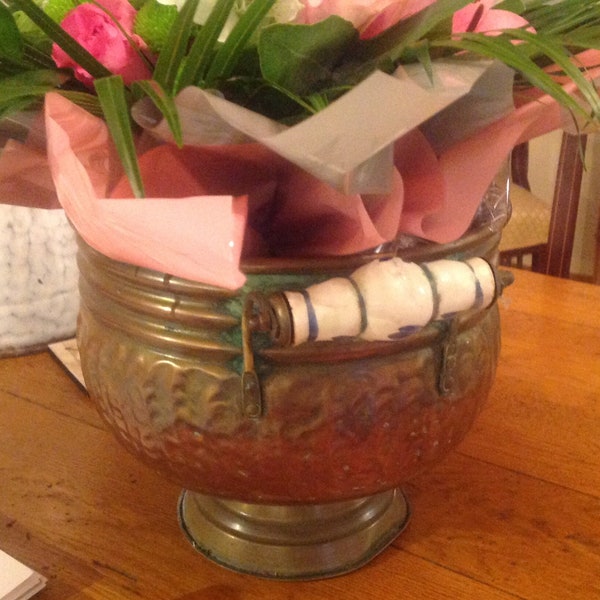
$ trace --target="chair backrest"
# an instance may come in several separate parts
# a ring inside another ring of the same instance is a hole
[[[501,252],[501,263],[507,265],[515,264],[521,266],[524,253],[532,256],[531,265],[532,270],[561,277],[568,277],[570,273],[570,266],[575,236],[575,232],[583,172],[583,158],[587,139],[585,135],[570,134],[565,132],[562,137],[550,218],[550,224],[547,242],[534,246],[515,248]],[[521,144],[514,149],[511,158],[511,168],[512,182],[530,191],[528,174],[529,152],[528,144]]]
[[[554,193],[552,214],[550,224],[546,273],[563,277],[568,277],[570,273],[570,267],[574,241],[584,164],[584,155],[587,137],[564,133],[562,138]]]

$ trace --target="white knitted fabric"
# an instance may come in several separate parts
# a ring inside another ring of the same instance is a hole
[[[0,355],[21,354],[55,340],[67,338],[74,335],[79,304],[77,285],[78,273],[76,262],[76,246],[75,235],[62,210],[47,210],[0,204]]]

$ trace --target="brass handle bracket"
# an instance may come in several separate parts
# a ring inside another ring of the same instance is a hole
[[[241,381],[242,407],[244,415],[250,418],[260,418],[264,412],[262,393],[260,381],[256,371],[253,343],[253,333],[269,333],[272,341],[281,339],[281,323],[287,323],[289,329],[289,318],[278,319],[275,313],[276,307],[265,295],[259,292],[251,292],[246,297],[244,301],[241,324],[242,338],[243,371]]]

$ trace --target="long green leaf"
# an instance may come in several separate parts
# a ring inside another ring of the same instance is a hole
[[[546,0],[542,2],[529,2],[522,15],[533,27],[536,31],[540,31],[547,35],[558,35],[575,30],[590,23],[597,23],[600,18],[600,5],[597,1],[577,0],[562,0],[550,3]]]
[[[20,98],[27,97],[42,96],[51,91],[63,83],[66,79],[65,75],[59,72],[51,70],[41,70],[37,71],[27,71],[8,77],[0,78],[0,104],[12,102]]]
[[[24,46],[20,32],[10,11],[0,2],[0,57],[3,57],[18,61],[22,59],[24,50]]]
[[[205,23],[200,30],[196,37],[186,60],[178,82],[177,88],[181,89],[189,85],[200,83],[209,68],[210,62],[215,52],[215,48],[220,35],[236,0],[218,0]]]
[[[3,120],[8,118],[13,115],[17,115],[23,111],[34,108],[42,107],[42,100],[38,97],[23,97],[7,103],[0,103],[0,128],[6,128]],[[18,135],[16,131],[14,135]]]
[[[123,166],[135,196],[139,198],[144,197],[144,189],[137,157],[128,103],[126,99],[125,86],[121,76],[111,76],[103,78],[96,79],[94,83],[98,98],[102,108],[107,125],[114,141]]]
[[[170,93],[174,90],[181,66],[187,51],[194,24],[193,20],[200,0],[186,0],[186,1],[170,29],[166,40],[155,67],[153,77],[162,87]]]
[[[571,48],[590,49],[600,49],[600,23],[595,25],[584,26],[572,32],[567,32],[562,35],[562,39],[567,47]]]
[[[58,89],[57,92],[90,113],[103,119],[103,113],[98,99],[95,95],[85,92],[81,92],[63,89]]]
[[[79,65],[89,73],[92,77],[97,78],[103,77],[111,75],[110,71],[105,67],[92,55],[71,36],[67,33],[39,7],[35,3],[33,0],[8,0],[11,6],[21,10],[54,42],[60,47]]]
[[[165,90],[155,81],[136,81],[133,85],[143,91],[143,93],[149,97],[165,118],[176,143],[180,148],[183,144],[183,136],[181,124],[178,111],[175,105],[173,98],[167,94]]]
[[[237,64],[248,42],[262,21],[277,0],[253,0],[247,10],[243,13],[214,58],[206,76],[205,86],[209,87],[219,80],[229,77]]]
[[[600,100],[596,88],[573,62],[570,55],[566,53],[560,40],[539,33],[535,34],[524,30],[515,30],[506,34],[526,42],[540,52],[549,58],[562,69],[567,76],[574,82],[585,99],[590,105],[593,114],[600,115]],[[522,74],[527,77],[527,73]]]
[[[547,73],[532,60],[520,45],[512,44],[512,38],[504,34],[496,36],[476,34],[465,34],[458,40],[450,40],[433,42],[432,46],[438,44],[444,46],[451,47],[470,52],[476,55],[499,60],[517,71],[535,87],[548,94],[568,109],[589,119],[587,111],[575,98],[568,93]]]
[[[50,56],[48,56],[45,52],[26,42],[25,41],[24,48],[23,58],[27,60],[28,63],[37,68],[43,68],[56,69],[56,65]]]

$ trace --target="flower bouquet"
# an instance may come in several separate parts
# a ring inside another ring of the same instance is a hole
[[[436,462],[465,436],[492,384],[499,347],[498,311],[494,301],[503,284],[495,266],[500,232],[508,212],[505,184],[491,185],[513,146],[559,126],[588,130],[598,119],[600,103],[594,81],[600,73],[600,3],[578,0],[346,0],[188,0],[180,7],[163,0],[128,1],[0,0],[0,109],[5,116],[44,106],[48,162],[58,198],[80,236],[82,310],[78,335],[86,384],[111,428],[133,454],[185,487],[179,507],[181,525],[196,547],[218,562],[238,570],[291,579],[329,576],[358,567],[389,543],[405,524],[409,512],[400,487],[408,477]]]

